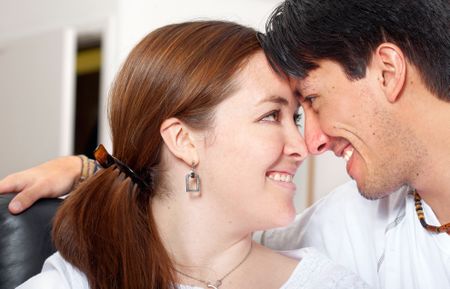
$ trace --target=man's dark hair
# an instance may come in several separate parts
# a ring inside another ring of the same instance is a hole
[[[391,42],[400,47],[409,62],[418,69],[425,84],[430,91],[442,99],[450,101],[450,0],[286,0],[277,7],[270,17],[266,25],[266,35],[258,35],[273,67],[293,77],[305,78],[311,70],[318,67],[318,61],[325,59],[335,61],[341,65],[349,79],[354,80],[363,78],[372,55],[378,45],[384,42]]]

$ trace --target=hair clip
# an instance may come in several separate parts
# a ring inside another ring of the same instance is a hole
[[[131,178],[133,182],[139,185],[142,190],[146,190],[150,187],[144,180],[129,167],[124,163],[118,159],[108,153],[104,146],[101,144],[94,150],[94,156],[98,163],[104,168],[108,168],[114,164],[118,167],[120,171],[124,173]]]

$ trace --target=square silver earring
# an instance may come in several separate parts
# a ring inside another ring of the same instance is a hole
[[[195,172],[195,166],[196,165],[192,164],[192,168],[190,172],[185,175],[185,184],[186,192],[192,193],[196,193],[200,192],[200,179],[199,175]]]

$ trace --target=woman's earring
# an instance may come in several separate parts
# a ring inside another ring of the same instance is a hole
[[[195,172],[195,165],[196,164],[192,163],[192,167],[190,172],[186,174],[185,178],[186,192],[193,193],[199,193],[200,191],[200,179],[199,175]]]

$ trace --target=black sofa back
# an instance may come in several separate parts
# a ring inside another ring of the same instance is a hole
[[[33,206],[22,214],[16,215],[10,214],[7,207],[14,194],[2,194],[0,197],[0,289],[11,289],[16,287],[34,275],[40,272],[45,259],[55,252],[51,239],[51,234],[52,220],[55,213],[62,200],[58,199],[46,199],[40,200]]]

